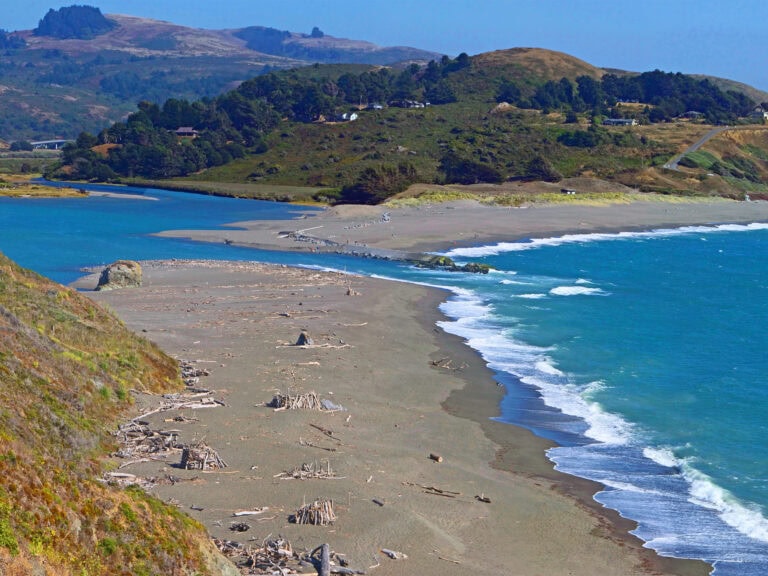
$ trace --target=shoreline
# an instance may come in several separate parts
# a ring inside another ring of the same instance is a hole
[[[748,202],[717,199],[701,200],[640,199],[627,204],[590,205],[586,204],[552,204],[513,208],[490,206],[467,200],[407,207],[342,205],[290,220],[263,220],[230,223],[232,230],[170,230],[159,232],[157,236],[170,237],[280,251],[335,252],[398,258],[414,258],[423,253],[448,251],[453,248],[483,246],[525,239],[555,237],[568,234],[611,233],[685,227],[691,225],[724,224],[741,224],[768,221],[768,202]]]
[[[235,223],[242,230],[190,231],[167,231],[158,235],[189,238],[196,241],[221,242],[275,250],[339,252],[338,233],[349,235],[343,253],[412,254],[416,251],[445,251],[451,248],[493,244],[514,239],[552,237],[570,233],[613,233],[729,223],[747,223],[768,221],[768,202],[747,203],[722,201],[658,204],[650,203],[604,206],[538,206],[522,209],[490,208],[464,201],[448,205],[386,210],[382,207],[348,207],[340,211],[334,209],[295,220]],[[641,573],[679,574],[683,575],[708,574],[712,567],[700,561],[663,557],[643,547],[643,541],[629,533],[637,524],[603,507],[592,497],[604,487],[598,483],[557,472],[544,453],[552,444],[517,426],[492,420],[502,395],[497,385],[496,395],[485,391],[479,400],[475,395],[478,382],[493,381],[491,373],[476,351],[469,348],[461,338],[436,330],[435,323],[444,317],[436,306],[444,300],[441,290],[421,288],[434,294],[424,297],[434,305],[430,312],[420,308],[416,314],[423,331],[440,332],[435,338],[450,355],[480,361],[483,367],[472,371],[472,376],[462,375],[464,386],[454,388],[440,404],[447,413],[480,426],[484,436],[497,447],[490,466],[516,478],[546,482],[550,491],[565,496],[571,503],[597,523],[592,532],[615,544],[643,567]],[[469,238],[455,224],[463,221],[472,226],[481,225],[482,231]],[[298,241],[285,235],[286,230],[302,232],[310,229],[314,236]],[[431,572],[420,566],[420,572],[427,575]],[[326,239],[331,239],[331,246],[322,245]],[[588,219],[573,220],[583,215]]]
[[[521,565],[520,554],[529,556],[522,563],[529,567],[519,574],[536,573],[542,561],[549,567],[540,573],[563,573],[565,564],[575,574],[676,574],[682,576],[708,574],[711,567],[699,561],[660,557],[652,550],[643,548],[640,540],[628,533],[636,524],[604,508],[592,498],[602,485],[555,471],[552,462],[546,458],[545,449],[554,444],[520,427],[491,420],[497,412],[505,388],[496,385],[491,372],[477,352],[467,346],[461,338],[437,329],[436,321],[446,319],[437,307],[447,296],[442,290],[407,284],[393,290],[391,281],[357,277],[333,281],[331,292],[338,292],[340,285],[354,283],[367,310],[348,309],[359,308],[357,298],[340,298],[324,288],[321,298],[328,299],[337,307],[341,325],[362,325],[359,315],[369,316],[384,325],[382,334],[396,338],[402,337],[417,338],[408,354],[403,350],[403,359],[419,379],[449,381],[447,388],[431,394],[432,402],[407,388],[400,391],[408,395],[415,394],[414,399],[427,414],[422,414],[417,429],[437,431],[446,438],[435,438],[434,442],[452,465],[456,462],[457,470],[450,470],[445,466],[413,459],[414,454],[405,454],[404,459],[411,459],[405,470],[420,470],[421,484],[454,487],[463,484],[490,483],[484,494],[493,495],[493,508],[502,507],[496,514],[487,511],[475,521],[465,522],[473,526],[469,532],[463,522],[453,522],[446,526],[434,526],[435,519],[425,522],[424,515],[434,508],[435,502],[411,504],[404,517],[388,517],[384,524],[388,533],[427,534],[453,549],[451,558],[461,558],[454,573],[450,563],[436,562],[432,550],[407,550],[411,559],[402,567],[410,574],[418,566],[417,572],[426,575],[463,574],[466,560],[459,552],[469,556],[467,538],[472,542],[477,531],[491,540],[490,547],[473,542],[484,554],[495,553],[505,559],[503,566]],[[94,299],[106,302],[136,331],[143,330],[170,353],[176,355],[197,352],[209,355],[218,345],[205,347],[199,339],[185,349],[179,342],[191,333],[198,337],[206,332],[198,327],[182,326],[183,321],[165,312],[171,305],[193,319],[204,303],[214,307],[234,298],[247,298],[246,277],[237,271],[250,268],[241,264],[217,262],[202,263],[203,270],[186,261],[148,264],[149,287],[136,290],[94,293]],[[297,289],[306,296],[306,278],[334,278],[340,275],[258,264],[257,269],[266,272],[267,284],[290,269],[294,282],[280,285],[295,297]],[[396,402],[396,398],[377,406],[376,410],[389,413],[379,416],[379,425],[400,421],[400,426],[405,425],[399,410],[412,411],[411,402]],[[433,364],[425,371],[417,366],[426,363],[422,353],[433,362],[448,356],[454,364],[466,367],[456,371],[442,371]],[[160,497],[175,497],[186,508],[196,505],[204,497],[200,493],[188,495],[194,502],[185,502],[179,498],[177,490],[162,488]],[[375,540],[381,528],[359,525],[354,531],[356,538]],[[381,300],[400,299],[403,294],[409,303],[409,310],[396,313]],[[385,466],[397,459],[404,446],[389,445],[388,458],[375,466]],[[396,508],[398,500],[409,495],[396,493],[405,491],[401,480],[386,488],[395,491],[390,497]],[[484,566],[475,559],[472,565],[477,574],[498,573],[498,567]],[[389,379],[394,368],[379,366],[380,378],[386,378],[392,387],[398,384]],[[563,557],[543,558],[545,550],[553,545],[563,552]],[[378,347],[367,359],[379,364],[387,357]],[[415,327],[402,333],[393,323],[392,314],[398,317],[394,320]],[[149,315],[148,310],[161,304],[163,320]],[[373,450],[382,450],[380,435],[383,430],[374,432]],[[296,451],[293,447],[280,446],[282,459]],[[235,358],[238,338],[230,342],[230,358]],[[203,520],[211,532],[216,534],[216,520]],[[224,320],[209,325],[215,338]],[[390,570],[383,565],[375,571],[382,574],[404,573]],[[425,343],[417,340],[427,336],[434,341],[425,349]],[[302,488],[308,498],[316,496],[309,487]],[[524,541],[524,545],[508,543],[508,539]],[[401,404],[400,409],[392,412],[391,403]],[[289,527],[278,524],[274,529],[286,531]],[[432,411],[437,410],[447,417],[447,422]],[[339,379],[341,368],[337,366],[333,373]],[[470,454],[455,453],[461,446]],[[357,491],[366,491],[358,479]],[[499,552],[500,547],[512,546],[509,551]],[[425,459],[428,448],[424,446],[421,457]],[[349,543],[353,540],[348,536],[339,541]],[[359,416],[350,409],[353,422]],[[80,287],[86,287],[88,280],[79,282]],[[508,496],[511,501],[516,496],[515,502],[503,502]],[[196,324],[205,323],[201,315]],[[241,284],[233,283],[232,278],[238,278]],[[226,443],[235,442],[233,434]],[[282,429],[278,437],[289,433]],[[542,521],[547,527],[540,533]],[[266,443],[278,444],[274,438]],[[498,493],[506,488],[510,494]],[[383,470],[370,474],[377,477]],[[397,342],[390,342],[387,346],[396,346]],[[137,470],[148,466],[142,463]],[[450,440],[447,444],[438,440]]]

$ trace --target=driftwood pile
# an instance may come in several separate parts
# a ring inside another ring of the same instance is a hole
[[[212,470],[216,470],[227,467],[226,463],[218,454],[215,450],[201,441],[200,443],[189,445],[183,448],[180,467],[189,470],[200,470],[205,471]]]
[[[322,411],[326,409],[316,392],[312,391],[307,393],[294,395],[290,394],[283,395],[280,391],[274,396],[272,400],[267,406],[280,410],[286,410],[297,409]]]
[[[310,504],[306,504],[301,507],[290,517],[289,521],[298,524],[308,524],[325,526],[331,524],[337,519],[333,507],[333,501],[329,499],[319,499]]]
[[[311,463],[304,463],[299,467],[294,468],[292,471],[286,471],[274,476],[275,478],[286,479],[298,479],[302,480],[309,479],[340,479],[332,469],[328,460],[324,469],[322,464],[318,466],[317,462]]]
[[[183,360],[180,361],[181,375],[186,387],[194,387],[198,385],[201,376],[209,376],[210,372],[205,369],[196,367],[191,361]]]
[[[328,576],[332,574],[355,575],[365,575],[366,571],[350,569],[344,557],[331,550],[327,543],[310,552],[300,552],[293,549],[290,542],[281,537],[265,539],[260,546],[247,546],[235,541],[214,539],[214,543],[222,554],[236,563],[240,568],[242,574],[284,576],[294,574],[307,573],[311,570],[315,570],[319,575]]]
[[[152,430],[148,422],[138,420],[134,420],[119,426],[115,434],[122,448],[114,455],[120,458],[138,458],[151,456],[163,458],[178,448],[177,443],[179,430]]]

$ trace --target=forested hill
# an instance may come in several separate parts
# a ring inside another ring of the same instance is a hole
[[[415,182],[470,183],[530,179],[556,181],[563,177],[596,176],[639,186],[641,171],[665,163],[676,151],[677,141],[653,127],[678,122],[694,125],[746,122],[756,103],[739,91],[721,89],[707,79],[656,70],[639,74],[608,73],[564,54],[538,49],[515,49],[470,57],[464,54],[402,69],[376,67],[318,65],[257,76],[218,98],[192,102],[172,98],[161,105],[144,102],[133,115],[96,134],[83,134],[64,151],[62,168],[55,174],[62,177],[103,180],[131,177],[261,182],[326,187],[323,197],[351,202],[378,202]],[[751,168],[728,171],[728,175],[761,179],[761,163]]]

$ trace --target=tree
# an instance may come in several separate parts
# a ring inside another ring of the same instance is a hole
[[[30,151],[34,149],[31,143],[25,140],[14,141],[10,146],[10,151]]]
[[[503,80],[498,91],[496,99],[497,102],[508,102],[506,103],[516,104],[520,102],[522,94],[521,90],[515,82],[510,80]]]
[[[536,155],[528,164],[526,168],[526,173],[523,177],[528,180],[540,180],[548,182],[556,182],[562,179],[562,175],[555,169],[547,159],[540,155]]]
[[[326,35],[316,26],[312,29],[310,36],[313,38],[322,38]]]
[[[424,93],[425,99],[432,104],[446,104],[456,102],[457,98],[454,90],[450,83],[443,78],[436,83],[427,87]]]
[[[501,172],[489,164],[463,156],[455,150],[450,150],[443,155],[440,161],[439,168],[445,175],[446,183],[470,184],[483,183],[500,183],[504,181],[504,177]]]
[[[418,176],[414,167],[409,163],[400,162],[397,167],[386,165],[375,168],[371,167],[364,169],[358,177],[355,183],[342,189],[341,198],[341,203],[372,204],[378,204],[393,195],[403,191],[416,181]]]

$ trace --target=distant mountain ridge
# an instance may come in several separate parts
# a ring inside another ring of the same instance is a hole
[[[187,57],[191,56],[246,57],[285,67],[294,66],[301,63],[348,63],[393,64],[404,60],[425,62],[440,57],[440,53],[408,47],[382,47],[366,41],[339,38],[322,33],[314,35],[279,30],[261,26],[253,26],[240,29],[218,30],[191,28],[164,21],[119,14],[107,14],[104,18],[115,23],[115,27],[92,38],[84,39],[47,36],[31,31],[20,31],[15,34],[25,39],[29,49],[57,49],[71,55],[111,50],[126,52],[138,56],[164,56]]]
[[[31,30],[0,34],[0,43],[4,56],[0,63],[0,92],[6,105],[0,108],[0,139],[8,141],[74,138],[82,131],[95,133],[135,111],[138,102],[145,100],[161,104],[168,99],[191,100],[217,96],[249,79],[274,70],[291,69],[318,63],[390,66],[401,70],[413,63],[421,65],[442,58],[438,53],[409,47],[382,47],[366,41],[333,37],[316,28],[308,33],[292,32],[258,25],[226,30],[194,29],[169,22],[129,15],[107,14],[102,17],[114,25],[111,29],[78,31],[96,34],[88,39],[45,35]],[[516,82],[525,90],[533,93],[541,83],[584,75],[599,79],[607,72],[633,74],[603,69],[564,53],[536,48],[511,48],[472,56],[474,64],[462,80],[484,93],[484,85],[503,77]],[[726,88],[746,93],[756,102],[768,102],[768,94],[730,80],[712,79]]]

